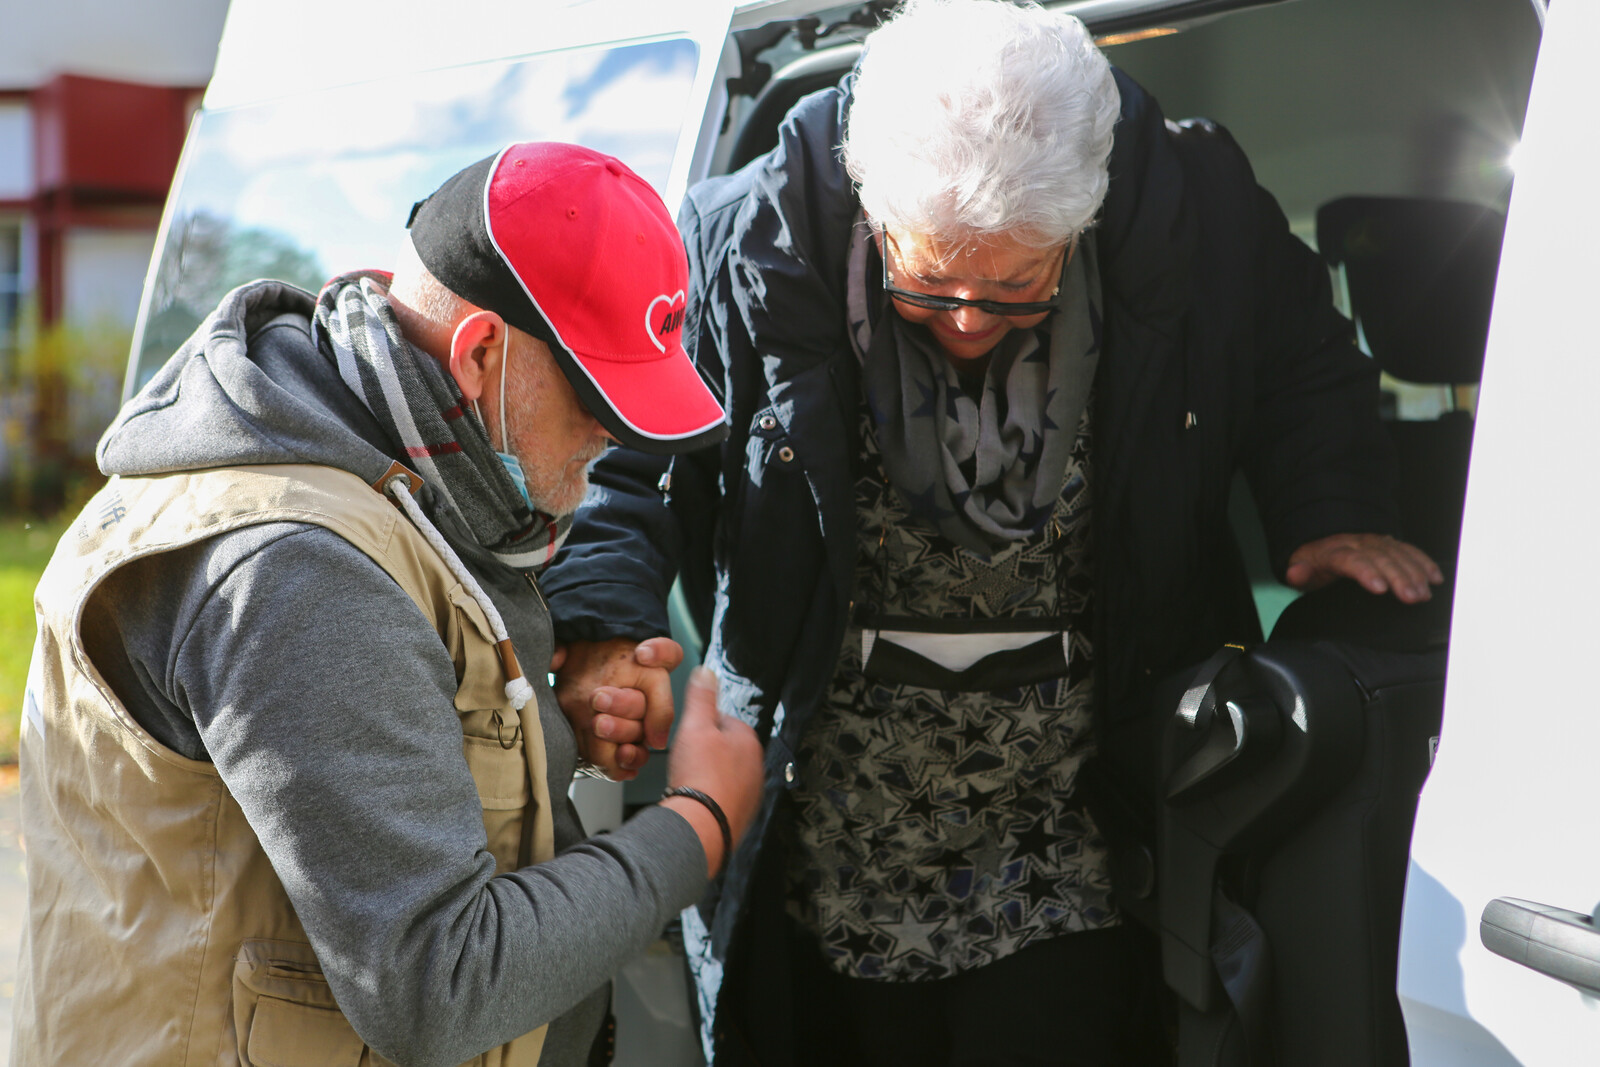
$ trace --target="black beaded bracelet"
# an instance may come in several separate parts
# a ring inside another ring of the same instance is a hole
[[[702,791],[691,787],[676,786],[665,789],[662,798],[680,796],[695,800],[705,806],[715,818],[721,834],[723,849],[723,853],[718,871],[718,875],[725,871],[730,860],[733,847],[731,828],[726,816],[719,804],[710,796]]]

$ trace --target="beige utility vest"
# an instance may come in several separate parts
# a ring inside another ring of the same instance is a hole
[[[499,874],[548,859],[555,849],[537,700],[514,712],[489,620],[432,547],[393,503],[351,474],[322,466],[262,466],[111,480],[64,535],[35,595],[40,634],[30,675],[21,751],[22,803],[28,874],[28,911],[15,998],[13,1067],[235,1065],[262,1067],[353,1067],[390,1063],[366,1047],[340,1011],[292,906],[249,824],[213,765],[184,758],[159,743],[132,718],[86,656],[78,628],[86,600],[105,577],[130,560],[180,548],[247,525],[284,521],[318,524],[348,540],[392,576],[434,626],[454,661],[459,683],[455,701],[465,758],[481,796],[487,843]],[[482,1067],[533,1067],[543,1046],[544,1027],[469,1061]],[[294,682],[286,678],[283,699],[294,699]]]

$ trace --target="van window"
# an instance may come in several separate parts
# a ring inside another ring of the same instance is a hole
[[[287,280],[314,292],[331,276],[353,269],[390,266],[412,205],[464,166],[493,153],[512,140],[558,140],[580,143],[619,157],[657,188],[664,189],[691,95],[699,48],[683,37],[610,48],[575,50],[437,71],[197,115],[164,225],[153,284],[148,285],[134,344],[136,363],[127,391],[135,391],[177,349],[227,290],[261,276]]]

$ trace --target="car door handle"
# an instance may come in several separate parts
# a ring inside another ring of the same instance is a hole
[[[1495,954],[1600,997],[1600,931],[1592,916],[1516,898],[1497,898],[1487,905],[1480,920],[1480,937],[1484,946]]]

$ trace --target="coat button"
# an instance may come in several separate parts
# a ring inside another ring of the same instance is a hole
[[[771,415],[766,415],[761,417],[758,424],[760,429],[764,431],[771,431],[777,428],[778,423],[775,417]]]
[[[778,457],[780,461],[786,464],[792,462],[795,457],[794,449],[788,446],[783,446],[778,451]]]
[[[786,784],[792,785],[796,778],[796,769],[795,765],[792,761],[787,763],[784,768],[784,777]]]

